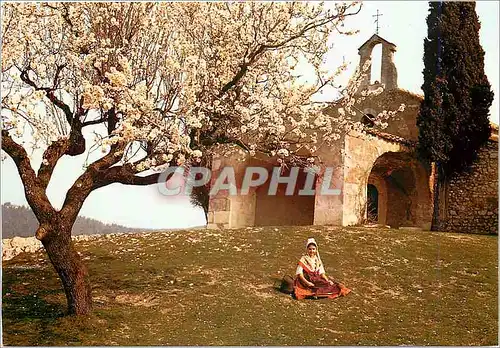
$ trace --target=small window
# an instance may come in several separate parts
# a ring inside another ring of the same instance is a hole
[[[362,124],[368,127],[374,127],[374,121],[372,121],[376,118],[371,114],[367,114],[362,117],[361,122]]]

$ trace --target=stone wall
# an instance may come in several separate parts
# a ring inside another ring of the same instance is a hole
[[[445,192],[443,226],[442,229],[448,231],[474,233],[498,234],[498,142],[490,140],[484,148],[480,151],[478,159],[473,165],[470,172],[460,174],[455,176],[447,183]]]
[[[217,179],[221,174],[224,167],[232,167],[234,171],[238,195],[230,195],[227,189],[219,190],[216,195],[210,197],[207,228],[238,228],[250,226],[254,226],[255,220],[255,213],[256,195],[253,187],[247,195],[239,194],[246,166],[253,166],[257,164],[250,160],[244,161],[238,159],[242,156],[235,154],[233,156],[227,157],[214,157],[212,164],[212,168],[211,187],[213,187]]]
[[[9,260],[23,252],[32,253],[37,251],[43,248],[41,242],[34,237],[14,237],[10,239],[2,239],[2,260]]]
[[[259,195],[256,207],[255,220],[255,226],[279,226],[288,225],[292,226],[309,225],[313,225],[314,215],[314,196],[286,196],[281,194],[274,196],[270,196],[266,194]]]
[[[342,225],[343,209],[343,200],[342,193],[344,189],[343,185],[344,181],[343,145],[345,141],[344,136],[340,136],[342,137],[329,145],[325,145],[319,148],[317,152],[321,171],[318,175],[318,179],[316,183],[316,191],[314,211],[314,225]],[[333,189],[340,190],[340,194],[321,194],[321,188],[324,186]],[[333,170],[329,184],[325,174],[326,167]]]
[[[375,126],[374,128],[384,132],[399,136],[409,140],[417,141],[418,137],[418,128],[416,124],[416,119],[422,97],[413,93],[400,89],[392,89],[384,92],[378,95],[370,97],[362,101],[356,107],[364,113],[359,113],[354,120],[361,121],[363,114],[370,114],[375,116],[384,111],[397,111],[403,103],[405,107],[404,112],[398,112],[386,121],[388,125],[385,129]]]
[[[22,253],[34,253],[43,249],[43,245],[39,240],[34,237],[12,237],[14,238],[2,239],[2,260],[9,260]],[[72,236],[72,240],[77,241],[86,241],[96,239],[103,235],[94,234],[96,235],[80,235]],[[107,237],[113,236],[117,234],[108,234]]]

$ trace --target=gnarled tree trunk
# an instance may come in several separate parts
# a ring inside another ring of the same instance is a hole
[[[67,300],[68,308],[68,314],[84,315],[89,314],[92,308],[91,286],[88,277],[88,272],[80,256],[75,249],[71,237],[71,225],[62,223],[49,223],[40,224],[40,226],[35,236],[40,239],[52,263],[61,280]]]
[[[80,315],[89,314],[92,308],[91,289],[86,268],[75,249],[71,240],[71,233],[72,227],[85,200],[92,191],[113,183],[119,183],[129,185],[149,185],[158,183],[159,174],[155,173],[145,176],[136,176],[131,165],[114,166],[122,157],[115,155],[125,149],[127,143],[113,144],[109,153],[89,166],[68,191],[61,210],[56,211],[47,197],[46,190],[58,160],[64,155],[76,156],[83,153],[85,149],[84,139],[76,120],[72,125],[72,131],[76,134],[69,139],[63,138],[54,142],[48,147],[43,156],[44,160],[36,174],[32,167],[26,150],[14,141],[6,130],[2,130],[2,150],[6,151],[15,162],[24,187],[26,198],[40,225],[36,232],[36,238],[41,241],[54,267],[60,278],[66,295],[69,314]],[[69,109],[65,106],[69,119],[73,117]],[[171,173],[166,180],[172,176]]]

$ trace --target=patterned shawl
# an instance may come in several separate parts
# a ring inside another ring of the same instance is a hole
[[[322,262],[318,252],[316,256],[314,259],[307,255],[302,256],[300,260],[299,259],[299,264],[303,269],[305,271],[308,273],[313,273],[319,271],[322,265]]]

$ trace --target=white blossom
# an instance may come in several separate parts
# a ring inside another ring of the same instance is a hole
[[[262,153],[288,161],[312,158],[322,139],[328,141],[337,139],[353,114],[361,77],[369,71],[369,60],[342,91],[337,114],[333,115],[323,112],[328,103],[314,103],[315,98],[324,87],[336,85],[335,80],[348,66],[333,67],[323,64],[331,40],[338,34],[337,29],[349,15],[359,8],[359,3],[346,4],[329,11],[320,2],[231,2],[141,2],[132,4],[125,2],[54,2],[49,4],[17,3],[3,3],[2,42],[2,90],[9,91],[9,96],[2,100],[4,124],[10,127],[9,133],[19,141],[28,128],[33,135],[33,147],[45,148],[60,136],[69,136],[72,126],[65,116],[41,87],[54,87],[54,96],[67,103],[69,110],[84,125],[96,125],[98,136],[90,147],[108,153],[116,144],[128,149],[117,155],[123,163],[133,163],[136,172],[167,166],[174,162],[181,165],[216,151],[233,151],[234,147],[218,139],[228,139],[247,155]],[[302,81],[293,69],[299,60],[305,61],[318,77],[315,81]],[[21,77],[27,77],[40,88],[36,90]],[[17,68],[29,67],[23,76]],[[116,120],[115,129],[106,128]],[[279,41],[289,43],[274,48]],[[217,147],[203,145],[212,141]],[[202,139],[216,133],[213,139]],[[299,149],[308,150],[299,156]],[[391,112],[381,116],[391,118]]]

